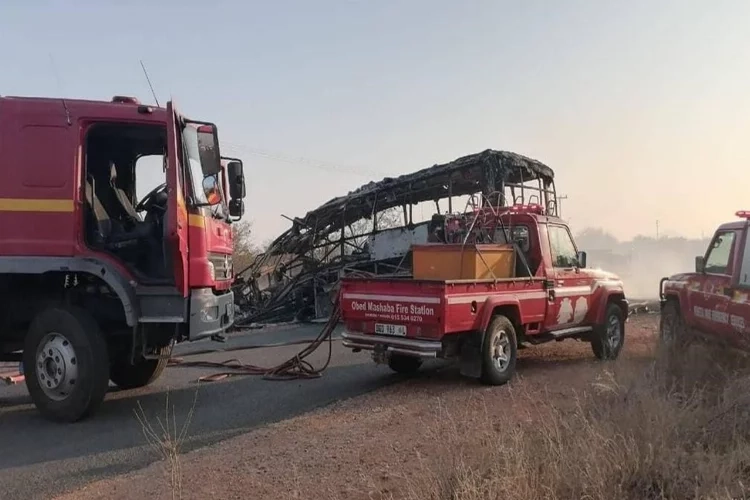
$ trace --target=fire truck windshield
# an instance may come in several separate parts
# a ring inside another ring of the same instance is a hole
[[[188,163],[190,183],[193,199],[198,204],[207,204],[208,202],[206,195],[203,190],[202,183],[205,176],[205,172],[210,171],[210,166],[202,163],[211,159],[201,157],[199,145],[199,133],[196,125],[188,123],[183,130],[182,135]],[[219,204],[211,206],[211,211],[215,217],[223,218],[227,218],[228,214],[228,209],[226,203],[226,197],[222,189],[221,182],[217,184],[222,196],[222,200]]]

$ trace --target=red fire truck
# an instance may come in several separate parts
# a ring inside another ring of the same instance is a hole
[[[511,379],[515,371],[517,349],[554,340],[575,339],[590,342],[595,356],[600,359],[616,359],[624,343],[627,302],[621,281],[614,274],[586,268],[586,254],[578,250],[566,223],[536,203],[492,208],[493,228],[481,228],[481,233],[495,233],[494,243],[485,245],[459,243],[434,243],[412,246],[414,276],[407,278],[344,278],[340,298],[344,324],[343,345],[356,351],[371,350],[377,363],[387,363],[393,371],[405,373],[417,370],[426,358],[459,358],[463,375],[477,377],[488,384],[502,384]],[[494,276],[451,279],[430,277],[421,279],[416,276],[419,267],[444,275],[449,265],[463,266],[473,254],[489,268],[493,265],[493,252],[504,271]],[[446,221],[445,232],[449,232],[451,226],[476,228],[476,216],[469,214],[471,221]],[[428,255],[453,252],[453,260]]]
[[[110,380],[122,388],[141,387],[155,380],[165,367],[174,342],[218,335],[233,323],[232,264],[232,222],[243,215],[245,187],[241,161],[230,159],[222,171],[217,131],[214,124],[191,120],[179,114],[170,101],[165,108],[141,104],[134,98],[117,96],[109,102],[65,99],[0,97],[0,217],[0,288],[3,299],[0,303],[0,361],[23,361],[26,383],[34,403],[45,417],[73,422],[93,413],[103,400]],[[147,193],[135,193],[141,175],[150,178],[156,186]]]

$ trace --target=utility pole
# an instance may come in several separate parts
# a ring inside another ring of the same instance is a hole
[[[656,220],[656,239],[658,242],[659,238],[659,220]]]

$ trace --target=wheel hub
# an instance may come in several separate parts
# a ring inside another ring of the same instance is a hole
[[[620,341],[621,335],[621,324],[619,320],[616,316],[611,316],[608,321],[607,326],[607,337],[609,344],[612,349],[616,349]]]
[[[36,354],[36,372],[39,385],[49,398],[59,401],[67,398],[74,388],[78,374],[78,365],[75,351],[69,340],[62,335],[54,332],[48,334],[42,341]]]
[[[510,356],[510,344],[507,332],[504,330],[499,330],[494,335],[492,341],[492,359],[498,370],[503,371],[508,367]]]

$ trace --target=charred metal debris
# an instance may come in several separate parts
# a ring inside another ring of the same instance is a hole
[[[271,243],[267,250],[256,258],[250,267],[239,271],[233,286],[237,308],[236,327],[245,327],[254,324],[312,320],[326,318],[331,314],[339,279],[354,271],[362,271],[378,275],[409,276],[411,272],[410,248],[412,244],[453,240],[473,232],[472,240],[493,240],[492,235],[483,237],[466,216],[485,206],[507,206],[519,203],[539,203],[551,215],[558,215],[553,170],[539,161],[512,152],[487,150],[412,173],[368,183],[344,196],[334,198],[302,217],[288,218],[293,225]],[[425,203],[432,215],[425,220],[415,221],[415,207],[419,207],[416,214],[425,213]]]

